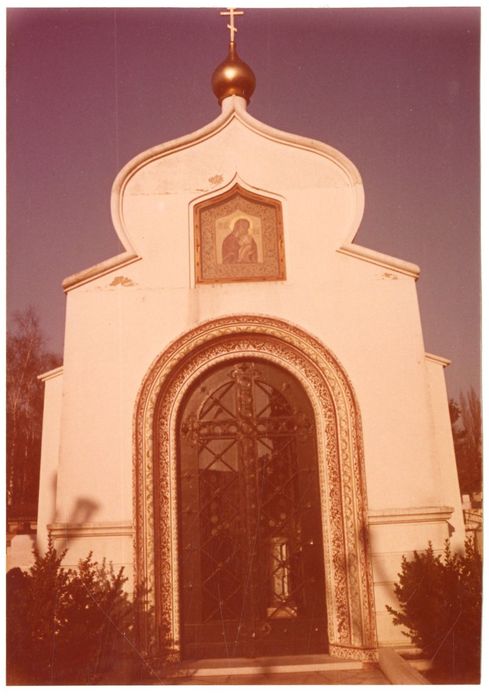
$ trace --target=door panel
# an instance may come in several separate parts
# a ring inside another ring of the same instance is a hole
[[[327,651],[324,576],[316,440],[313,411],[305,392],[294,376],[263,360],[222,365],[203,376],[189,390],[180,415],[179,464],[182,651],[185,658],[253,656],[310,653]]]

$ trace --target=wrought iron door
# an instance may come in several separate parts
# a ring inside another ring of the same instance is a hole
[[[181,413],[179,451],[181,622],[183,656],[187,658],[199,658],[299,654],[327,651],[324,571],[315,428],[312,408],[304,390],[293,376],[268,362],[251,361],[222,365],[200,379],[190,390]]]

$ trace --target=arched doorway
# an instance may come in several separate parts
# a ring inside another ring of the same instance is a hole
[[[187,391],[182,403],[178,423],[179,456],[178,463],[181,647],[183,658],[248,657],[325,652],[327,647],[326,598],[315,420],[312,406],[300,382],[291,374],[279,366],[265,360],[249,359],[220,364],[203,374]]]
[[[154,656],[178,659],[182,657],[181,544],[179,536],[179,418],[191,389],[203,376],[226,363],[265,362],[281,368],[296,379],[305,392],[313,409],[316,432],[326,598],[328,651],[332,655],[368,661],[376,659],[375,611],[371,568],[368,547],[367,504],[360,411],[349,378],[335,356],[317,339],[297,327],[279,319],[251,315],[223,317],[201,324],[172,342],[150,367],[142,383],[136,404],[134,426],[135,575],[137,585],[147,590],[146,613],[141,615],[140,642],[143,652]]]

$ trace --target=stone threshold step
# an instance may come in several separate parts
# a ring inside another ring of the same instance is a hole
[[[364,668],[362,662],[342,659],[324,654],[320,655],[309,655],[280,657],[208,659],[181,663],[172,669],[170,677],[182,676],[201,677],[290,673],[319,672],[350,670],[356,670]]]

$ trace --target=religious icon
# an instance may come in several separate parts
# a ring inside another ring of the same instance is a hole
[[[222,263],[229,263],[257,262],[257,246],[255,241],[250,232],[250,224],[248,219],[239,217],[236,221],[231,232],[225,238],[222,245]]]
[[[196,266],[196,281],[209,283],[285,279],[281,207],[278,201],[251,193],[236,185],[228,192],[196,205],[195,210]]]

